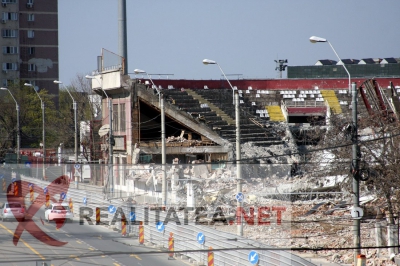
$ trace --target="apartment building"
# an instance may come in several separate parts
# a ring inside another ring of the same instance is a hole
[[[1,10],[2,14],[0,28],[1,26],[1,43],[2,51],[0,58],[2,69],[0,73],[1,86],[7,87],[14,81],[19,80],[29,83],[33,85],[40,90],[45,89],[54,96],[55,103],[58,103],[58,85],[52,82],[58,79],[59,72],[58,57],[58,0],[1,0]]]

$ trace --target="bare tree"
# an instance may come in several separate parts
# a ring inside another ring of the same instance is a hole
[[[314,149],[312,153],[312,164],[307,164],[304,170],[308,173],[319,178],[327,176],[345,176],[344,181],[340,184],[341,189],[348,191],[352,191],[352,183],[353,177],[357,178],[363,186],[364,192],[372,194],[378,198],[385,200],[388,212],[389,223],[394,223],[393,214],[399,208],[397,201],[394,201],[396,195],[400,195],[400,170],[399,166],[400,158],[400,124],[395,121],[387,119],[381,115],[365,116],[359,116],[358,127],[358,145],[359,151],[357,157],[359,168],[358,172],[352,171],[352,136],[354,136],[354,128],[350,117],[343,115],[333,115],[330,119],[330,123],[326,132],[324,132],[320,142]]]

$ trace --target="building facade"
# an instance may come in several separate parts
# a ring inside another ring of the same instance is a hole
[[[1,0],[2,6],[0,7],[2,12],[1,23],[1,41],[2,51],[0,59],[2,66],[2,70],[0,74],[1,82],[1,86],[6,87],[12,83],[19,80],[29,83],[40,89],[46,89],[48,93],[54,96],[54,101],[58,103],[58,84],[54,84],[53,81],[58,79],[59,72],[58,55],[58,0]]]

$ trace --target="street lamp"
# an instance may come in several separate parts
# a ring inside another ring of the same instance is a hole
[[[0,89],[2,90],[6,90],[8,91],[15,102],[16,106],[17,116],[17,164],[21,163],[20,162],[20,124],[19,120],[20,114],[20,108],[16,100],[11,92],[8,88],[2,87]]]
[[[75,137],[75,151],[74,149],[75,155],[75,163],[78,163],[78,136],[77,119],[77,104],[75,100],[66,86],[63,85],[63,82],[56,80],[54,80],[54,83],[57,84],[61,84],[68,93],[72,99],[73,100],[74,118]],[[78,179],[74,181],[77,183]],[[76,178],[77,179],[77,175]]]
[[[309,39],[311,43],[326,42],[328,43],[339,60],[340,62],[341,60],[339,56],[331,44],[327,39],[315,36],[311,36]],[[343,67],[347,73],[349,78],[348,85],[349,95],[351,91],[351,77],[349,72],[344,63],[343,61],[342,63]]]
[[[152,84],[152,87],[154,87],[159,95],[160,98],[160,91],[154,83],[150,76],[146,71],[139,69],[134,69],[134,73],[137,74],[146,74],[148,78]]]
[[[44,181],[46,179],[45,174],[45,163],[46,155],[45,136],[45,104],[36,89],[33,85],[29,83],[25,83],[24,86],[31,87],[33,88],[39,98],[41,102],[42,114],[42,133],[43,151],[43,177]]]
[[[238,93],[234,89],[230,82],[224,73],[222,69],[216,61],[208,59],[204,59],[202,63],[206,65],[211,64],[217,64],[220,70],[229,84],[232,90],[233,94],[233,100],[235,107],[236,132],[236,154],[237,176],[237,194],[242,193],[242,180],[241,157],[241,149],[240,138],[241,140],[240,131],[240,116],[239,97]],[[240,223],[237,228],[237,233],[239,236],[243,236],[243,227],[242,214],[243,206],[241,200],[237,200],[237,215],[239,214],[241,216]]]
[[[220,66],[216,61],[208,59],[204,59],[203,62],[203,64],[207,65],[212,64],[216,64],[219,68],[225,78],[229,84],[232,90],[233,102],[234,105],[235,103],[234,90],[235,90],[229,80],[226,76],[224,72]]]
[[[111,99],[103,88],[102,85],[98,79],[94,76],[86,75],[85,78],[95,80],[99,83],[101,89],[104,93],[108,101],[109,111],[109,172],[110,180],[111,197],[113,197],[114,193],[114,187],[113,168],[113,130],[112,125],[113,121],[112,117],[113,113],[112,106],[112,99]]]
[[[159,106],[161,113],[161,132],[162,152],[161,150],[162,156],[162,169],[163,173],[162,182],[162,207],[166,207],[167,203],[167,196],[166,165],[166,156],[165,127],[165,115],[164,100],[159,89],[157,87],[147,72],[143,70],[139,69],[135,69],[134,72],[136,74],[143,74],[145,73],[152,84],[152,85],[157,91],[159,98]]]

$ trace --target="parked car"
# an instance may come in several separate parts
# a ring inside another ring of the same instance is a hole
[[[72,220],[73,218],[73,214],[70,209],[68,204],[66,203],[53,203],[45,212],[45,218],[48,222],[59,219]]]
[[[18,202],[6,202],[1,206],[0,211],[1,220],[4,221],[8,219],[12,219],[19,218],[23,220],[25,220],[25,210],[24,206],[20,205],[22,204]]]

